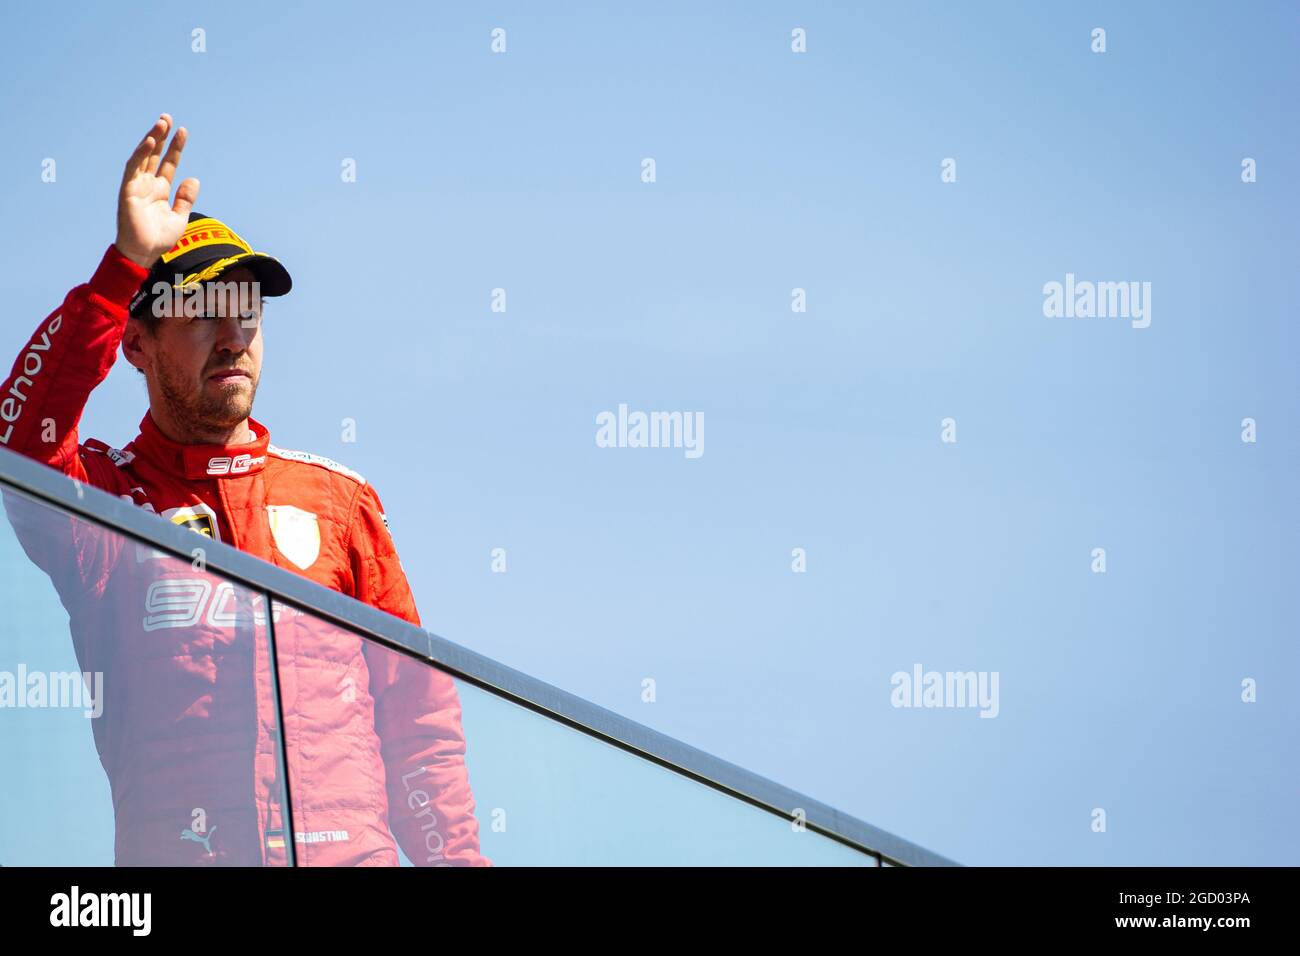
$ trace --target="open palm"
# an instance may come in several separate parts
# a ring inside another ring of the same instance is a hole
[[[173,119],[164,113],[137,146],[126,165],[119,195],[117,221],[117,248],[124,256],[147,268],[176,243],[182,234],[199,191],[199,180],[187,177],[177,188],[174,203],[171,199],[172,182],[187,139],[187,130],[183,127],[178,128],[164,156],[163,147]]]

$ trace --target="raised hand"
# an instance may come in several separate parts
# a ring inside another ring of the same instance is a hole
[[[187,131],[183,126],[177,129],[164,156],[163,147],[173,119],[164,112],[140,142],[126,164],[118,201],[116,246],[125,257],[147,268],[176,243],[185,229],[193,203],[197,200],[200,184],[196,178],[186,178],[177,188],[174,203],[171,199],[172,181],[187,139]]]

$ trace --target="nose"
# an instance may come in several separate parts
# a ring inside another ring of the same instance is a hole
[[[246,350],[257,331],[256,320],[245,319],[238,315],[229,315],[218,320],[219,327],[214,345],[217,351],[238,353]]]

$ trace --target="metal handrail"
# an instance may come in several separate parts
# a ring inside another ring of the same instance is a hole
[[[953,861],[752,772],[654,730],[335,591],[223,543],[209,540],[203,544],[206,568],[359,633],[387,647],[411,655],[475,686],[791,821],[801,809],[807,828],[889,863],[906,866],[955,866]],[[152,547],[191,561],[194,547],[194,532],[159,519],[156,515],[8,449],[0,448],[0,485],[102,524]]]

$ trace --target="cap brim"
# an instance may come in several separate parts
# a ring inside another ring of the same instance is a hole
[[[285,267],[276,259],[263,253],[251,252],[214,260],[187,276],[184,286],[214,280],[232,269],[243,267],[249,269],[254,275],[259,284],[259,294],[263,297],[272,297],[285,295],[292,290],[292,279]]]

